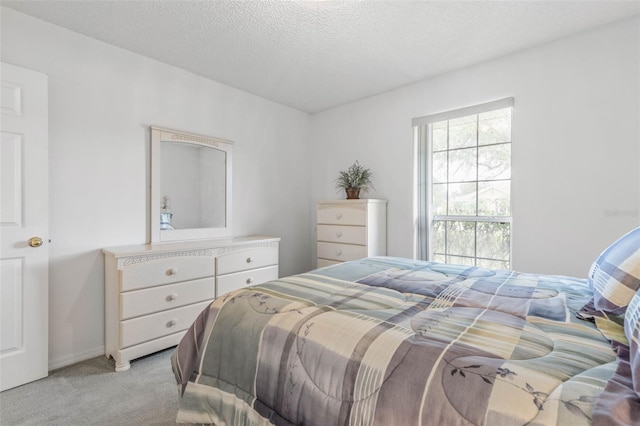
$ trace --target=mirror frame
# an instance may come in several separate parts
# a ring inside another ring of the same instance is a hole
[[[232,208],[231,186],[232,170],[232,141],[164,128],[151,126],[151,157],[150,216],[150,235],[152,243],[161,242],[203,239],[228,238],[232,237],[231,216]],[[224,151],[226,155],[225,168],[226,183],[225,192],[225,226],[221,227],[166,230],[160,230],[160,219],[162,195],[160,186],[162,170],[161,159],[162,142],[173,142],[203,146]]]

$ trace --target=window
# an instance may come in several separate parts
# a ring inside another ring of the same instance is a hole
[[[511,269],[511,123],[513,100],[509,99],[421,118],[415,120],[417,140],[417,191],[418,217],[416,229],[417,257],[445,263],[462,264],[492,268]]]

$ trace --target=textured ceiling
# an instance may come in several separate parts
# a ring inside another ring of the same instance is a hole
[[[442,73],[484,61],[639,14],[640,1],[194,1],[50,1],[0,1],[2,5],[94,38],[184,69],[225,84],[304,111],[313,113],[409,84]]]

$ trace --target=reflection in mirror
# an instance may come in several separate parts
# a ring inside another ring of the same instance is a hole
[[[206,238],[231,237],[230,215],[231,207],[231,142],[208,137],[152,127],[152,147],[151,224],[151,242]]]
[[[207,146],[163,141],[161,148],[161,168],[162,172],[160,185],[161,201],[161,214],[167,214],[161,221],[161,229],[211,228],[225,226],[225,174],[226,152]]]

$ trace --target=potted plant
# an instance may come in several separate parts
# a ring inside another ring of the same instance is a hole
[[[372,172],[360,165],[358,161],[355,161],[348,169],[340,171],[337,179],[336,180],[336,189],[339,191],[344,189],[347,195],[347,199],[359,199],[360,190],[366,192],[372,185],[371,180]]]

